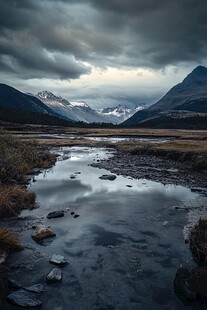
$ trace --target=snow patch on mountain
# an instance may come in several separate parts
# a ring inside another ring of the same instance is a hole
[[[96,122],[97,123],[109,123],[118,124],[122,122],[131,116],[136,112],[141,109],[143,109],[143,105],[139,105],[134,108],[130,108],[125,105],[122,106],[121,104],[115,107],[106,108],[99,110],[92,109],[87,103],[80,101],[72,101],[70,102],[60,96],[57,96],[52,93],[48,91],[42,91],[35,96],[56,112],[60,114],[65,117],[75,121],[80,121],[88,123]]]
[[[83,107],[90,108],[89,105],[84,102],[78,102],[70,101],[70,104],[75,107]]]
[[[143,109],[144,108],[143,104],[138,105],[133,108],[127,107],[129,106],[119,104],[118,106],[110,108],[106,108],[101,111],[101,114],[107,116],[112,116],[117,117],[119,121],[116,123],[120,123],[122,122],[133,115],[135,113],[138,111]]]

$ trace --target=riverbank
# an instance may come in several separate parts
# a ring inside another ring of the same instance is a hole
[[[38,144],[49,147],[79,146],[102,147],[110,147],[114,148],[120,152],[122,152],[134,155],[150,155],[164,159],[171,159],[175,161],[189,164],[189,166],[196,170],[201,170],[203,171],[207,169],[207,131],[203,130],[181,130],[177,129],[173,130],[149,129],[129,129],[125,128],[111,129],[100,129],[95,128],[91,129],[83,128],[68,128],[44,126],[25,125],[20,128],[13,126],[7,128],[14,134],[24,140],[29,140],[35,138]]]
[[[0,220],[9,217],[14,217],[19,214],[23,210],[28,209],[32,210],[35,206],[35,194],[27,189],[27,184],[31,175],[35,173],[35,169],[39,170],[49,167],[54,164],[56,160],[56,156],[48,151],[45,147],[39,146],[33,141],[23,141],[1,130],[0,135]],[[4,263],[11,250],[22,249],[21,243],[16,235],[12,231],[8,230],[4,227],[0,227],[0,264]]]
[[[16,270],[16,279],[23,281],[23,285],[39,283],[44,283],[44,275],[48,266],[49,257],[53,252],[67,255],[73,269],[64,269],[64,275],[63,288],[69,285],[68,279],[72,276],[75,280],[74,292],[80,297],[75,300],[72,296],[63,304],[76,310],[89,302],[82,297],[82,289],[96,283],[94,268],[101,274],[102,270],[95,258],[102,255],[107,263],[104,267],[106,275],[105,290],[108,286],[107,280],[120,277],[124,297],[127,291],[132,292],[137,280],[142,287],[142,275],[146,274],[145,278],[149,280],[148,287],[150,287],[151,276],[158,271],[160,276],[165,277],[166,287],[180,263],[184,263],[187,259],[186,247],[183,243],[182,229],[185,222],[185,214],[176,210],[187,210],[182,206],[184,196],[187,206],[189,197],[193,199],[205,191],[206,183],[205,174],[202,170],[198,171],[194,165],[190,166],[190,162],[179,162],[160,155],[156,156],[146,152],[151,148],[152,144],[130,141],[115,143],[90,141],[83,138],[79,139],[61,139],[45,138],[37,139],[36,144],[38,148],[46,150],[44,146],[58,146],[57,151],[63,155],[57,163],[57,168],[48,173],[54,182],[48,182],[48,192],[44,185],[47,180],[39,174],[31,188],[40,197],[40,208],[33,211],[33,218],[26,216],[10,222],[9,227],[15,226],[21,234],[21,240],[28,244],[22,256],[15,253],[15,259],[10,261],[11,270]],[[51,220],[52,227],[57,235],[57,240],[42,250],[40,245],[32,246],[31,241],[31,232],[34,226],[40,224],[51,225],[46,218],[47,212],[59,209],[60,208],[67,209],[65,216],[57,220]],[[185,151],[192,151],[195,156],[200,156],[205,144],[205,138],[202,145],[194,141],[188,149],[176,140],[153,144],[157,148],[166,144],[179,148],[179,154]],[[117,176],[113,182],[100,180],[102,172],[90,166],[107,169]],[[51,292],[55,293],[51,287],[43,297],[45,309],[50,309],[57,301],[49,302]],[[112,149],[104,151],[107,156],[100,156],[98,147],[112,147],[115,152],[112,157]],[[168,288],[172,301],[165,301],[173,309],[177,303],[173,298],[173,293],[171,287]],[[119,289],[111,295],[114,302],[122,297]],[[114,257],[108,260],[111,252],[123,270],[116,270],[114,265]],[[95,285],[92,292],[85,297],[93,295],[98,301],[99,292]],[[172,242],[172,251],[176,250],[174,254],[162,250],[169,246],[169,242]],[[163,239],[157,253],[157,241],[153,242],[154,238]],[[68,146],[82,145],[82,149],[74,148],[62,148],[64,144]],[[143,288],[142,304],[146,304],[145,296],[147,291]],[[20,143],[31,143],[31,137],[24,138]],[[86,239],[82,242],[83,236],[78,235],[80,231],[86,231]],[[168,184],[187,186],[191,189],[178,188]],[[145,239],[144,244],[139,247],[139,241],[143,235]],[[159,287],[159,294],[164,297],[164,287]],[[21,267],[29,274],[25,277],[21,275]],[[130,283],[124,280],[130,269]],[[136,278],[134,269],[139,270],[140,277]],[[103,182],[109,182],[106,193]],[[140,256],[143,266],[138,266],[138,261]],[[155,263],[153,272],[147,269]],[[104,295],[101,304],[105,304],[107,298]],[[174,264],[169,263],[170,268],[164,269],[172,259]],[[72,214],[77,213],[79,217],[75,220]],[[94,281],[89,281],[87,270]],[[157,285],[155,280],[155,286],[151,291],[155,292]],[[42,259],[40,264],[35,264],[38,259]],[[79,253],[87,249],[82,257]],[[112,268],[113,277],[110,278],[111,270],[108,266]],[[147,211],[146,204],[149,204],[149,215]],[[155,297],[151,296],[152,301],[157,302]],[[145,226],[150,227],[149,231],[145,231]],[[161,233],[164,228],[168,235]],[[61,294],[62,290],[61,286],[57,288]],[[156,257],[156,263],[150,259]],[[162,257],[164,261],[159,261],[158,257]],[[97,227],[94,228],[93,217]],[[131,306],[129,301],[125,308]],[[91,248],[93,252],[92,256],[86,253],[91,253]],[[150,182],[156,180],[156,185]],[[121,301],[126,303],[126,297]],[[153,199],[148,200],[151,194]],[[179,251],[182,246],[182,255]],[[108,224],[104,223],[106,217]],[[132,300],[136,299],[135,293]],[[183,308],[178,303],[179,309]],[[88,148],[94,145],[94,149]],[[98,227],[96,221],[100,222]],[[124,251],[126,246],[128,252]],[[99,289],[102,289],[103,282]],[[149,264],[145,265],[146,260]]]

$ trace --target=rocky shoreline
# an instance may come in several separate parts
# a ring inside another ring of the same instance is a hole
[[[186,163],[183,163],[150,155],[133,155],[129,153],[119,152],[115,152],[113,157],[108,158],[107,160],[95,161],[91,166],[99,168],[108,170],[112,173],[125,176],[130,177],[137,179],[145,179],[160,182],[164,184],[172,184],[186,186],[190,187],[194,191],[203,191],[207,186],[207,175],[204,173],[196,171]]]

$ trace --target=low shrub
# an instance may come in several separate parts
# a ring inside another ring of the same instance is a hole
[[[207,266],[207,219],[200,219],[199,221],[191,231],[190,234],[189,238],[189,242],[190,248],[194,257],[199,263],[205,266]]]
[[[19,214],[22,210],[27,209],[31,209],[34,207],[35,201],[35,194],[25,188],[22,188],[18,186],[0,186],[0,218],[9,217]]]
[[[35,167],[41,168],[45,168],[54,164],[55,160],[55,155],[50,153],[49,151],[42,146],[36,144],[35,140],[28,141],[24,141],[3,131],[0,131],[0,183],[8,184],[21,183],[26,182],[25,175],[31,172]]]
[[[6,250],[21,250],[22,248],[22,246],[18,238],[15,233],[11,231],[6,228],[2,228],[1,226],[0,231],[0,248]]]

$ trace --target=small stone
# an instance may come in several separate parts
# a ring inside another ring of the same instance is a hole
[[[116,179],[116,175],[102,175],[102,176],[98,178],[102,180],[107,180],[114,181]]]
[[[74,215],[75,213],[76,212],[71,212],[71,215]]]
[[[77,218],[81,215],[76,214],[75,213],[74,218]]]
[[[0,264],[4,263],[6,260],[8,256],[8,252],[3,250],[0,250]]]
[[[45,290],[42,284],[37,284],[27,287],[23,287],[24,290],[35,293],[40,293],[45,291]]]
[[[23,290],[18,290],[20,291],[13,292],[7,296],[7,300],[13,304],[21,307],[28,308],[36,307],[41,305],[42,304],[40,300],[38,300],[36,295],[33,293]]]
[[[130,188],[134,186],[131,185],[125,185]]]
[[[74,179],[78,177],[77,176],[76,174],[71,174],[70,177],[70,179]]]
[[[166,225],[167,227],[168,221],[164,221],[163,224],[164,228]]]
[[[47,274],[46,278],[46,282],[49,283],[60,282],[62,279],[62,273],[60,269],[59,268],[55,268],[53,269]]]
[[[65,260],[65,258],[61,255],[53,254],[52,257],[51,257],[49,262],[52,264],[59,265],[59,266],[63,266],[67,264],[69,264],[69,262]]]
[[[32,238],[36,241],[40,241],[46,238],[57,236],[56,235],[51,229],[44,225],[38,225],[32,234]]]
[[[50,212],[47,216],[48,219],[57,218],[65,216],[64,215],[64,211],[62,210],[58,211],[56,211]]]

